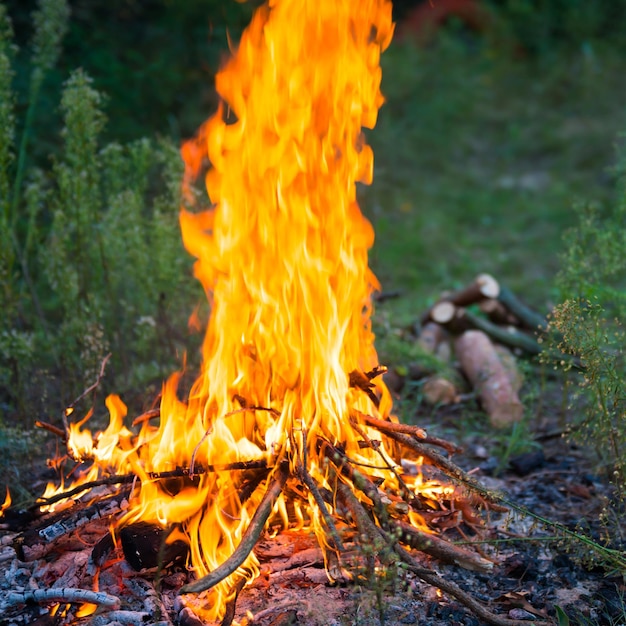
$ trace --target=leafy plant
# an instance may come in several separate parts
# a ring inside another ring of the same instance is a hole
[[[177,222],[178,191],[183,167],[175,147],[166,140],[139,139],[125,146],[116,142],[101,145],[107,118],[102,110],[107,98],[94,88],[92,79],[82,70],[74,71],[64,85],[60,106],[63,117],[60,151],[53,155],[51,170],[38,169],[28,155],[37,99],[43,80],[58,56],[60,41],[67,27],[68,12],[65,0],[43,0],[35,16],[32,52],[31,105],[27,111],[16,156],[14,138],[18,135],[12,86],[14,48],[6,9],[0,4],[0,134],[0,187],[2,191],[0,272],[3,315],[0,325],[0,392],[2,414],[32,414],[47,408],[48,397],[54,393],[60,403],[67,403],[95,379],[105,353],[113,351],[111,387],[122,393],[161,379],[179,364],[188,339],[177,330],[183,328],[195,298]]]
[[[626,485],[626,344],[624,324],[626,319],[626,233],[626,157],[622,155],[618,168],[618,195],[615,203],[603,213],[592,204],[578,208],[579,224],[566,235],[567,246],[559,279],[563,301],[554,311],[553,325],[562,335],[561,350],[579,358],[583,367],[579,381],[580,390],[587,398],[584,418],[575,428],[575,435],[593,443],[601,459],[612,469],[615,483],[623,489]]]

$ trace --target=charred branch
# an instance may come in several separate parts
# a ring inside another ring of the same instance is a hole
[[[15,592],[9,592],[6,596],[6,601],[9,606],[30,603],[48,603],[55,602],[78,603],[90,603],[112,608],[117,608],[121,605],[119,598],[103,592],[98,592],[77,588],[52,588],[48,589],[38,589],[29,591]]]
[[[283,463],[278,469],[275,476],[270,483],[266,492],[249,525],[243,535],[240,544],[228,560],[206,576],[182,587],[180,591],[181,594],[192,593],[199,593],[213,587],[233,573],[245,561],[258,541],[275,503],[283,489],[288,476],[288,468]]]

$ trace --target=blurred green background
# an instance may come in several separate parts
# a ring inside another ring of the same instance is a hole
[[[180,170],[175,148],[216,109],[213,76],[228,51],[228,37],[236,41],[258,3],[223,0],[71,0],[68,28],[55,63],[45,74],[30,127],[20,197],[6,209],[13,238],[6,240],[12,256],[2,279],[5,316],[0,336],[0,412],[7,423],[51,417],[91,383],[104,354],[113,350],[112,366],[102,387],[119,392],[139,410],[188,349],[191,363],[197,362],[198,336],[187,333],[187,317],[203,296],[191,277],[191,262],[178,241],[176,183]],[[359,190],[363,210],[374,224],[377,240],[370,261],[385,290],[401,289],[402,297],[380,305],[376,320],[383,360],[387,355],[385,335],[415,319],[441,291],[468,283],[478,272],[490,272],[544,312],[557,298],[554,277],[559,268],[563,232],[577,222],[574,205],[593,201],[601,213],[610,211],[615,191],[615,144],[626,123],[626,4],[602,0],[484,0],[474,3],[470,19],[461,2],[397,2],[398,36],[383,57],[383,91],[387,98],[376,128],[367,134],[375,153],[374,185]],[[13,158],[7,171],[13,177],[32,94],[34,0],[4,0],[19,50],[10,52],[15,119]],[[70,120],[80,100],[94,102],[88,117],[94,141],[76,149],[66,139],[85,122]],[[61,180],[83,175],[85,162],[92,162],[91,181],[83,191]],[[78,67],[85,71],[71,85],[75,99],[61,106],[63,86]],[[439,21],[424,18],[424,9],[445,8]],[[129,204],[135,207],[131,227],[121,219]],[[135,243],[134,258],[115,236]],[[127,172],[132,166],[145,178],[141,183]],[[86,212],[71,218],[70,205]]]

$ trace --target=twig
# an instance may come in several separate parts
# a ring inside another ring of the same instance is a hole
[[[395,551],[404,563],[408,569],[414,573],[425,582],[439,589],[453,597],[469,609],[477,616],[486,622],[495,626],[528,626],[529,622],[520,620],[513,620],[493,613],[455,583],[445,579],[433,571],[423,567],[417,562],[407,550],[396,544],[394,547]],[[550,622],[540,621],[534,621],[533,626],[550,626]]]
[[[383,420],[360,412],[358,412],[358,417],[363,420],[365,424],[380,430],[391,431],[412,435],[423,443],[441,447],[451,454],[462,452],[462,449],[455,445],[440,438],[429,436],[424,429],[417,426],[407,424],[395,423],[387,420]]]
[[[196,475],[212,472],[230,471],[258,469],[267,469],[267,462],[264,460],[252,460],[250,461],[241,461],[223,465],[217,465],[199,466],[195,469],[193,475],[190,468],[182,468],[161,472],[150,472],[146,475],[152,480],[160,480],[181,477],[192,477]],[[65,492],[57,494],[48,498],[39,498],[32,507],[33,509],[49,505],[83,492],[97,487],[106,485],[127,484],[131,483],[137,479],[136,474],[127,474],[123,475],[115,475],[92,481],[77,486]]]
[[[151,409],[136,417],[132,422],[132,426],[136,426],[140,424],[160,416],[161,412],[159,407],[154,409]]]
[[[179,594],[198,593],[210,589],[234,572],[246,559],[256,544],[261,534],[275,504],[284,486],[288,476],[288,468],[286,464],[281,464],[253,516],[251,521],[243,535],[240,544],[227,560],[206,576],[184,586],[180,589]]]
[[[71,403],[70,403],[62,413],[63,424],[68,437],[69,435],[69,426],[67,418],[72,412],[76,404],[79,402],[98,386],[103,378],[105,369],[108,361],[111,357],[113,353],[109,353],[103,359],[97,379],[91,386],[86,389]]]
[[[309,490],[313,497],[332,537],[336,549],[343,552],[344,548],[342,541],[332,518],[328,510],[317,485],[313,478],[303,465],[298,466],[298,473],[299,477]]]
[[[349,460],[342,451],[324,440],[322,450],[341,474],[350,479],[354,486],[369,498],[373,502],[376,515],[382,525],[386,525],[388,517],[387,511],[377,487],[367,476],[352,467]]]
[[[447,563],[453,563],[461,567],[472,571],[485,572],[493,570],[494,563],[478,555],[439,538],[437,535],[426,533],[401,520],[391,520],[399,541],[404,544]]]
[[[342,480],[337,480],[337,490],[345,505],[352,515],[361,535],[367,537],[371,543],[378,557],[384,562],[390,563],[395,559],[386,536],[382,530],[372,521],[363,505],[356,497],[350,488]]]
[[[10,605],[25,604],[31,602],[56,602],[79,603],[90,603],[112,608],[118,608],[120,605],[120,599],[104,592],[99,592],[78,588],[51,588],[47,589],[38,589],[30,591],[16,592],[9,592],[6,597],[6,601]]]

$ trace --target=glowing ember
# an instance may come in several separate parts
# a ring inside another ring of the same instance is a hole
[[[176,397],[178,374],[164,385],[158,429],[145,421],[137,438],[122,426],[126,410],[118,397],[108,398],[111,425],[95,439],[78,425],[72,429],[68,448],[75,459],[93,458],[92,472],[135,473],[142,485],[122,523],[145,520],[179,528],[171,539],[184,537],[190,546],[191,566],[200,578],[227,560],[235,550],[275,475],[289,471],[289,477],[302,476],[302,467],[321,487],[332,491],[332,481],[321,448],[326,441],[381,480],[381,492],[436,489],[417,476],[400,479],[394,470],[381,467],[383,459],[399,459],[392,441],[384,440],[364,447],[369,437],[380,440],[380,434],[365,423],[364,414],[388,420],[392,401],[383,383],[373,374],[371,386],[366,372],[375,371],[378,363],[370,325],[371,293],[378,286],[366,260],[375,235],[356,202],[356,182],[371,183],[374,158],[362,135],[362,127],[373,128],[381,105],[379,57],[392,38],[391,3],[387,0],[273,0],[256,13],[235,54],[218,75],[215,84],[224,104],[182,151],[187,165],[184,188],[188,203],[193,197],[191,187],[207,157],[211,165],[206,181],[212,208],[180,212],[184,245],[196,258],[195,273],[209,296],[212,312],[203,347],[203,369],[185,404]],[[322,545],[328,545],[327,530],[314,495],[287,498],[284,493],[274,502],[270,524],[313,529]],[[234,573],[212,589],[206,603],[210,618],[221,616],[232,583],[242,576],[251,579],[259,569],[252,553]],[[175,487],[155,478],[154,473],[191,467],[197,475],[180,478]],[[259,460],[260,473],[207,469]],[[412,525],[426,528],[418,513],[410,511]]]

